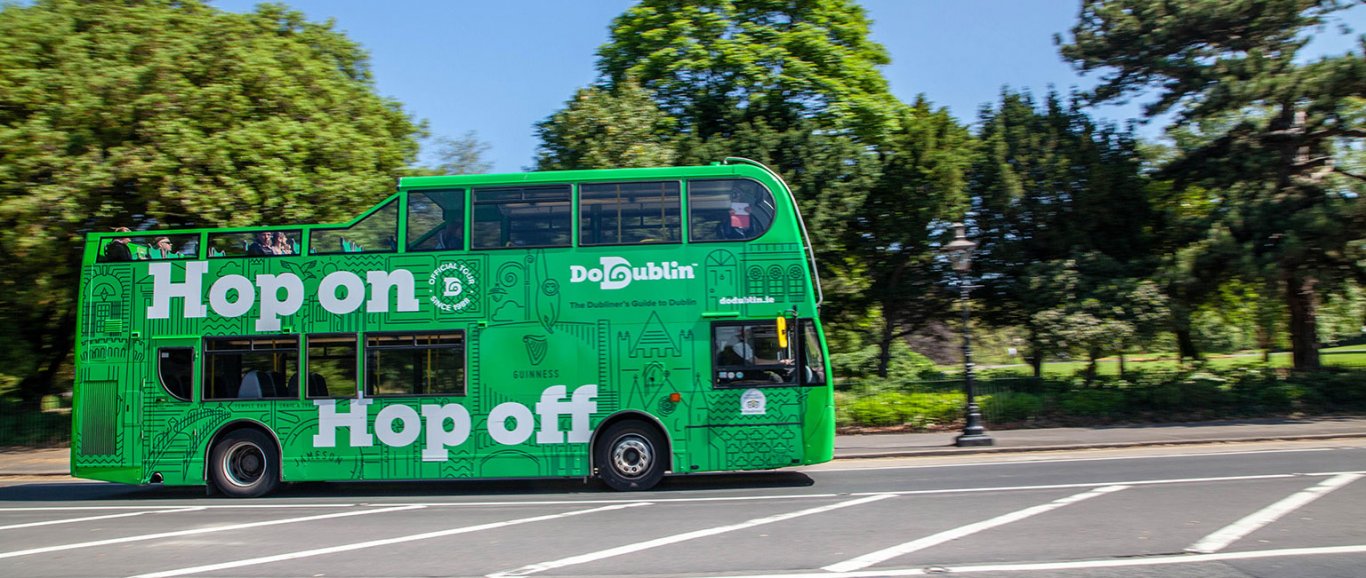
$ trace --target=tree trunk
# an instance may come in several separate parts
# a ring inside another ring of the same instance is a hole
[[[1044,359],[1043,350],[1040,343],[1038,343],[1037,334],[1031,326],[1029,339],[1030,351],[1027,360],[1032,369],[1034,379],[1042,379],[1042,366]]]
[[[74,311],[60,313],[53,324],[41,324],[47,329],[46,334],[28,332],[25,341],[32,351],[35,363],[33,372],[22,379],[17,387],[22,407],[35,410],[40,408],[42,398],[47,395],[56,393],[56,377],[72,351],[75,328]]]
[[[1193,340],[1191,331],[1189,327],[1184,327],[1176,330],[1175,333],[1177,340],[1179,355],[1179,362],[1188,358],[1194,361],[1198,361],[1202,358]]]
[[[893,344],[895,331],[894,322],[888,319],[884,316],[882,330],[878,343],[879,347],[879,357],[877,371],[877,375],[882,378],[887,378],[891,355],[890,350]]]
[[[1093,350],[1088,352],[1089,363],[1085,372],[1085,385],[1090,386],[1094,381],[1097,375],[1098,363],[1098,353]]]
[[[1125,354],[1121,351],[1118,355],[1119,369],[1119,373],[1120,377],[1124,377],[1126,372],[1125,359]]]
[[[1303,277],[1295,272],[1285,272],[1286,281],[1285,285],[1287,305],[1290,315],[1290,330],[1294,370],[1300,371],[1315,371],[1321,368],[1318,349],[1316,315],[1317,299],[1315,286],[1318,281],[1311,277]]]

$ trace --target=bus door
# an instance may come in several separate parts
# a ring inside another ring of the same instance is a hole
[[[197,446],[195,439],[205,435],[204,426],[191,417],[201,413],[191,411],[196,407],[200,388],[196,387],[200,378],[200,338],[196,336],[152,337],[144,378],[140,381],[142,409],[142,423],[134,430],[142,432],[144,479],[158,473],[169,483],[194,481],[185,477],[185,458],[194,453]],[[192,477],[198,478],[197,470]]]
[[[803,449],[801,432],[809,388],[803,386],[795,319],[784,315],[766,319],[714,321],[710,326],[711,356],[711,386],[707,423],[711,459],[720,459],[723,463],[711,464],[714,469],[764,469],[790,466],[801,462]]]

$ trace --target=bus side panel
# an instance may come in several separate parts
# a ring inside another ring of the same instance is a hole
[[[140,421],[140,407],[134,390],[142,375],[135,369],[133,340],[130,335],[131,319],[131,270],[96,265],[85,269],[80,355],[73,398],[72,474],[78,477],[130,483],[143,482],[140,467],[140,441],[136,435]]]

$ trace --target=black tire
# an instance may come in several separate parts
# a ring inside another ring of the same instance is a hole
[[[656,428],[643,422],[631,420],[619,422],[609,427],[598,439],[594,448],[594,459],[598,477],[614,490],[623,491],[642,491],[651,489],[663,478],[668,457],[664,452],[665,448],[662,437]]]
[[[235,498],[249,498],[263,496],[274,490],[279,483],[279,454],[273,442],[266,434],[254,429],[244,429],[228,433],[212,447],[208,466],[210,482],[224,495]]]

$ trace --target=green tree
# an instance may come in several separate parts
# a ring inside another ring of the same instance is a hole
[[[1006,91],[997,107],[982,110],[978,139],[982,150],[967,179],[979,251],[973,268],[983,281],[977,296],[985,302],[983,314],[993,325],[1025,327],[1029,346],[1028,358],[1037,376],[1041,374],[1044,355],[1055,348],[1048,343],[1059,333],[1040,324],[1040,320],[1057,321],[1066,316],[1039,317],[1039,313],[1056,310],[1067,296],[1065,291],[1044,291],[1059,270],[1072,270],[1089,285],[1099,285],[1103,279],[1139,279],[1153,274],[1151,233],[1155,217],[1147,198],[1147,180],[1142,172],[1142,153],[1131,133],[1091,120],[1075,102],[1065,104],[1057,94],[1050,94],[1039,107],[1030,95]],[[1100,311],[1091,311],[1099,320],[1113,317]]]
[[[613,21],[610,41],[599,49],[599,71],[609,87],[636,78],[679,123],[679,130],[704,139],[733,134],[741,125],[761,120],[772,130],[781,133],[809,119],[820,119],[825,126],[876,126],[894,112],[894,101],[878,68],[890,61],[885,48],[867,38],[870,23],[863,9],[849,0],[807,0],[799,2],[772,0],[644,0]]]
[[[40,0],[32,4],[0,7],[0,285],[0,315],[13,329],[7,343],[12,371],[24,375],[20,394],[30,405],[51,390],[72,349],[83,234],[119,226],[134,227],[244,225],[332,220],[352,215],[393,189],[395,179],[414,158],[422,129],[395,102],[376,96],[365,52],[329,25],[312,23],[278,5],[263,5],[251,14],[227,14],[195,0],[102,1]]]
[[[670,141],[676,123],[674,119],[660,110],[648,92],[635,82],[628,80],[617,84],[615,88],[593,87],[580,89],[564,108],[538,124],[535,129],[541,141],[538,152],[537,170],[552,170],[668,166],[674,163],[676,152]]]
[[[1198,124],[1207,137],[1183,147],[1163,171],[1180,185],[1197,184],[1219,196],[1218,223],[1246,258],[1245,265],[1224,267],[1231,271],[1250,271],[1281,292],[1290,317],[1290,331],[1295,369],[1318,369],[1317,308],[1321,292],[1342,287],[1346,279],[1363,276],[1358,255],[1366,225],[1366,209],[1359,200],[1366,177],[1337,162],[1366,137],[1359,124],[1360,98],[1366,91],[1366,64],[1361,51],[1305,62],[1298,57],[1311,31],[1325,25],[1331,13],[1351,5],[1337,0],[1244,0],[1153,3],[1141,0],[1086,0],[1062,54],[1084,72],[1104,70],[1099,85],[1089,94],[1094,103],[1115,100],[1155,87],[1158,98],[1144,109],[1148,117],[1174,110],[1178,125]]]
[[[443,137],[436,139],[437,148],[436,155],[438,163],[433,169],[434,174],[443,175],[481,174],[486,173],[492,168],[492,163],[486,160],[484,156],[491,147],[488,143],[480,141],[476,131],[467,131],[464,135],[457,137]]]
[[[848,226],[847,257],[865,264],[864,275],[869,283],[861,298],[869,305],[876,305],[882,313],[882,325],[875,341],[881,350],[879,375],[885,377],[891,361],[892,346],[935,317],[945,315],[951,295],[940,289],[946,271],[936,265],[935,253],[946,216],[961,214],[966,204],[964,191],[974,152],[971,134],[942,108],[936,110],[922,97],[912,106],[904,107],[893,129],[880,138],[876,148],[878,177]]]

